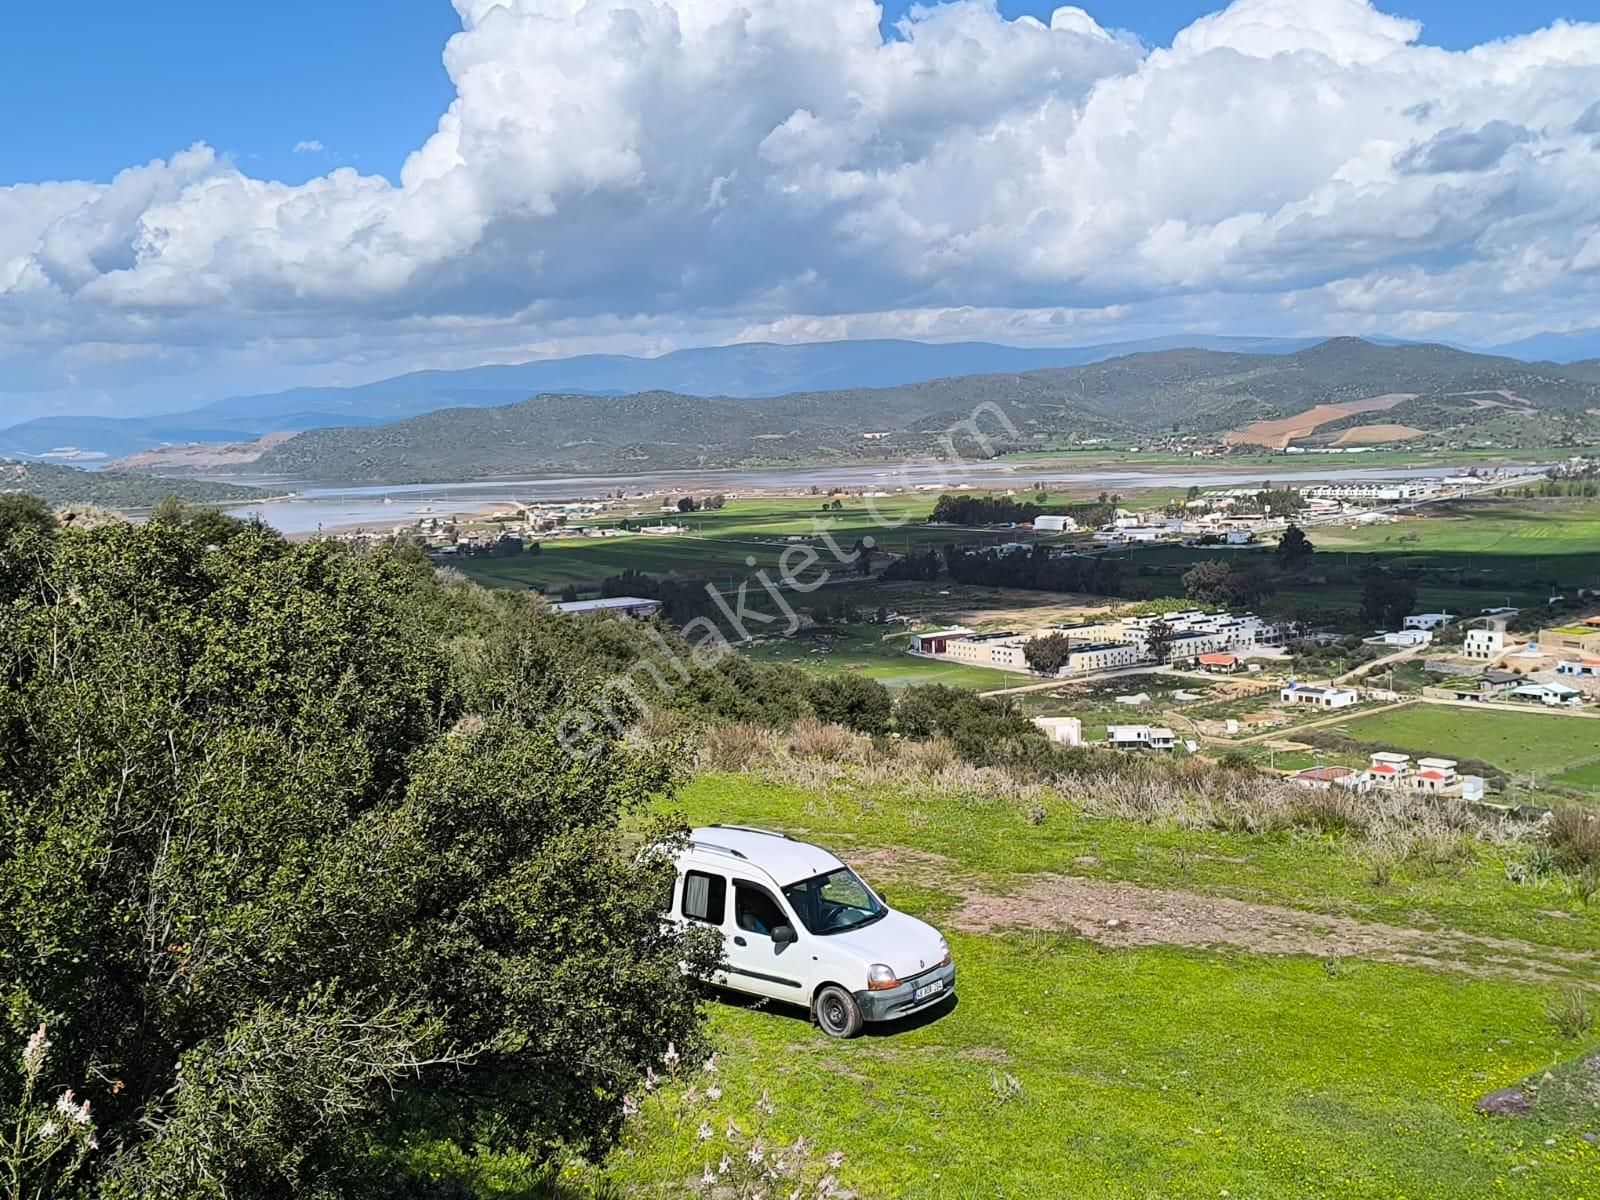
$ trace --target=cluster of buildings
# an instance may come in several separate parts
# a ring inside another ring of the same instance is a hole
[[[1261,647],[1280,646],[1292,631],[1286,624],[1269,622],[1256,615],[1194,610],[1182,612],[1054,628],[1028,633],[1004,632],[981,634],[960,627],[913,636],[910,646],[912,653],[945,658],[964,664],[1016,671],[1028,670],[1027,645],[1035,639],[1060,634],[1069,638],[1069,655],[1058,674],[1068,676],[1160,663],[1197,664],[1209,670],[1226,671],[1238,669],[1239,661]],[[1163,645],[1154,644],[1163,626],[1167,635]]]
[[[1410,755],[1394,752],[1374,752],[1366,769],[1341,766],[1321,766],[1299,771],[1290,776],[1291,781],[1303,787],[1324,790],[1339,786],[1363,793],[1376,790],[1417,792],[1430,795],[1455,797],[1468,801],[1481,801],[1484,797],[1484,781],[1480,776],[1459,774],[1457,760],[1426,756],[1415,760]]]

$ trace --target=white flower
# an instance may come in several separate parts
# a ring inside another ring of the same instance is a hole
[[[725,1152],[722,1156],[717,1169],[719,1175],[726,1174],[731,1167],[731,1160]]]
[[[757,1110],[764,1115],[770,1116],[776,1110],[771,1100],[769,1090],[764,1090],[760,1099],[756,1105]]]
[[[720,1100],[723,1093],[720,1087],[714,1085],[707,1088],[706,1093],[707,1098],[712,1102],[716,1102]]]
[[[654,1091],[658,1087],[659,1081],[652,1067],[647,1064],[646,1071],[645,1087],[647,1091]]]
[[[827,1155],[825,1160],[829,1168],[836,1170],[845,1162],[845,1156],[843,1152],[838,1150],[834,1150]]]
[[[713,1184],[717,1178],[716,1174],[708,1163],[705,1167],[701,1179],[701,1183],[708,1185]]]
[[[36,1074],[42,1066],[46,1055],[51,1044],[47,1037],[47,1032],[45,1024],[41,1024],[26,1043],[22,1058],[25,1071],[31,1075]]]
[[[764,1158],[764,1152],[761,1141],[758,1137],[750,1146],[747,1152],[748,1161],[752,1164],[760,1164]]]
[[[675,1070],[680,1061],[680,1056],[673,1042],[669,1042],[668,1046],[662,1060],[666,1068],[670,1071]]]
[[[631,1095],[624,1095],[622,1103],[622,1108],[625,1118],[632,1118],[638,1115],[639,1107],[637,1100]]]
[[[709,1121],[702,1121],[697,1132],[697,1138],[701,1141],[708,1141],[714,1136],[714,1132]]]
[[[61,1128],[52,1120],[47,1119],[39,1127],[37,1134],[39,1141],[48,1141],[57,1135]]]
[[[704,1072],[710,1074],[715,1074],[717,1070],[717,1056],[713,1052],[703,1065]]]

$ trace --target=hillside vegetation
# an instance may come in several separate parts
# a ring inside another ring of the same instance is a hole
[[[242,503],[264,495],[259,489],[216,482],[158,477],[118,471],[90,471],[51,464],[16,462],[0,459],[0,493],[25,493],[39,497],[54,506],[92,505],[115,509],[149,508],[172,494],[188,502],[220,504]]]
[[[380,483],[425,482],[555,471],[613,472],[895,458],[934,451],[944,436],[986,402],[1003,408],[1010,430],[992,413],[977,417],[987,442],[958,437],[958,451],[968,456],[1100,438],[1141,439],[1174,432],[1213,435],[1259,422],[1291,417],[1319,405],[1350,404],[1400,392],[1416,395],[1385,418],[1431,431],[1475,418],[1477,397],[1566,420],[1588,421],[1584,410],[1600,406],[1600,382],[1578,379],[1559,367],[1477,355],[1439,346],[1379,346],[1356,339],[1338,339],[1289,355],[1258,355],[1200,350],[1146,352],[1081,367],[948,379],[891,388],[801,392],[770,399],[742,400],[654,392],[618,397],[550,395],[499,408],[449,409],[375,428],[325,429],[303,433],[263,453],[253,468],[267,474]]]

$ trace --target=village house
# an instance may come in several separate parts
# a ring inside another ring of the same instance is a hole
[[[1579,707],[1583,703],[1584,693],[1560,681],[1522,683],[1510,692],[1513,698],[1537,702],[1553,707]]]
[[[1082,746],[1082,719],[1071,717],[1035,717],[1032,723],[1049,737],[1052,742],[1071,747]]]
[[[1542,649],[1559,652],[1577,652],[1587,655],[1600,655],[1600,616],[1580,623],[1541,630],[1537,640]]]
[[[1433,631],[1445,627],[1457,618],[1452,614],[1441,612],[1432,613],[1415,614],[1405,617],[1402,623],[1403,628],[1429,631]]]
[[[1557,672],[1562,675],[1583,678],[1600,678],[1600,657],[1581,655],[1571,659],[1563,659],[1557,663]]]
[[[1418,769],[1410,784],[1416,790],[1436,794],[1442,793],[1454,788],[1458,783],[1457,764],[1454,760],[1430,757],[1418,760],[1417,765]]]
[[[1408,786],[1412,769],[1410,755],[1394,752],[1375,752],[1370,757],[1369,775],[1374,785],[1381,788],[1394,789]]]
[[[1373,786],[1369,773],[1345,766],[1318,766],[1296,772],[1289,776],[1290,781],[1298,786],[1312,790],[1330,790],[1336,786],[1360,792],[1369,791]]]
[[[1466,657],[1479,660],[1493,660],[1504,651],[1506,644],[1505,634],[1499,629],[1474,629],[1467,631],[1463,647],[1463,653]]]
[[[1126,750],[1151,749],[1161,751],[1172,751],[1176,744],[1176,735],[1172,729],[1145,725],[1112,725],[1107,727],[1107,742],[1112,748]]]
[[[1239,671],[1241,663],[1236,655],[1225,653],[1209,653],[1199,655],[1197,659],[1197,665],[1203,670],[1210,673],[1230,674]]]
[[[1280,703],[1294,705],[1302,704],[1329,709],[1340,709],[1356,704],[1359,698],[1357,692],[1351,689],[1317,686],[1292,682],[1280,690]]]

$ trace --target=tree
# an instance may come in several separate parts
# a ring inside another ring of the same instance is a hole
[[[1209,560],[1198,563],[1182,576],[1186,596],[1200,603],[1222,606],[1231,602],[1232,595],[1231,582],[1233,569],[1231,564],[1220,560]]]
[[[167,521],[58,534],[35,587],[0,619],[0,948],[6,988],[5,1035],[15,1040],[47,1020],[52,1048],[37,1087],[55,1094],[71,1086],[90,1104],[99,1142],[94,1193],[103,1198],[439,1195],[409,1171],[416,1147],[447,1143],[457,1159],[482,1148],[539,1154],[561,1143],[603,1152],[621,1121],[620,1099],[671,1040],[688,1052],[697,1044],[697,999],[679,964],[706,971],[710,948],[666,931],[659,910],[672,867],[622,838],[621,818],[673,779],[665,754],[629,745],[602,722],[562,738],[563,721],[598,708],[608,639],[637,635],[558,623],[528,597],[443,585],[421,554],[393,547],[364,552],[329,541],[293,546],[261,528],[240,528],[220,547],[195,525]],[[0,1061],[0,1096],[23,1093],[15,1056]]]
[[[214,507],[191,504],[174,495],[169,495],[151,510],[147,523],[152,526],[189,530],[207,545],[222,545],[239,533],[252,527],[252,523],[229,517]]]
[[[58,531],[57,520],[49,507],[43,500],[30,495],[4,494],[0,497],[0,605],[24,594],[38,577],[53,548]]]
[[[847,673],[816,679],[809,688],[807,697],[817,717],[826,722],[845,726],[867,734],[880,734],[887,731],[892,707],[892,699],[887,689],[875,680],[859,674]]]
[[[727,499],[726,495],[718,492],[703,500],[702,507],[704,510],[713,511],[720,510],[725,507]]]
[[[1159,663],[1166,663],[1177,632],[1171,624],[1162,619],[1152,623],[1147,630],[1147,649],[1150,657]]]
[[[1374,570],[1366,573],[1364,578],[1361,611],[1363,618],[1382,628],[1398,627],[1406,617],[1415,611],[1418,596],[1416,585],[1411,581]]]
[[[1186,595],[1197,602],[1226,608],[1247,607],[1272,594],[1275,586],[1268,573],[1258,566],[1244,566],[1219,560],[1210,560],[1196,564],[1183,577]]]
[[[1069,660],[1071,649],[1070,638],[1065,634],[1053,633],[1027,641],[1024,646],[1024,656],[1031,670],[1037,673],[1049,676],[1056,676]]]
[[[693,513],[699,511],[700,507],[699,501],[692,497],[683,497],[677,503],[677,508],[680,513]]]
[[[1315,550],[1314,544],[1296,524],[1290,524],[1280,538],[1275,553],[1278,562],[1286,568],[1293,569],[1302,565],[1311,558]]]

